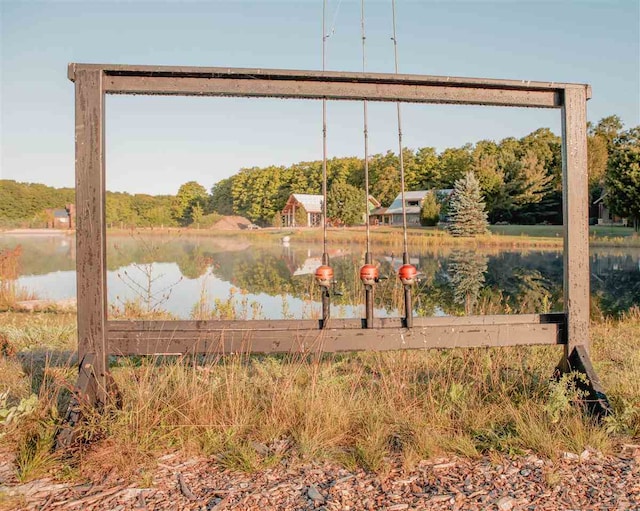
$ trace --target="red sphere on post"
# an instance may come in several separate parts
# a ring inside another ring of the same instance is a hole
[[[325,265],[321,265],[316,269],[315,276],[317,283],[322,287],[328,288],[332,285],[334,275],[333,270],[330,266]]]
[[[414,284],[417,273],[417,269],[413,265],[409,264],[405,264],[400,267],[398,271],[398,275],[401,281],[405,285],[410,285]]]
[[[375,284],[378,280],[379,276],[379,272],[378,268],[374,265],[370,264],[366,264],[361,267],[360,272],[360,278],[364,285],[371,285]]]

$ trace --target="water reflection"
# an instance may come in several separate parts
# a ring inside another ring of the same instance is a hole
[[[109,238],[107,252],[109,301],[116,307],[122,307],[129,302],[137,302],[142,309],[165,309],[180,317],[227,317],[233,315],[250,318],[285,318],[320,317],[320,294],[312,275],[320,262],[322,245],[304,245],[293,239],[286,245],[274,236],[273,242],[255,242],[233,238],[192,238],[180,239],[157,236],[122,236]],[[411,262],[420,270],[420,279],[415,288],[415,313],[420,316],[501,313],[537,313],[562,310],[562,256],[559,252],[454,250],[441,248],[413,253]],[[0,236],[0,248],[23,246],[22,275],[18,283],[44,298],[61,299],[75,296],[75,239],[66,236],[9,238]],[[640,304],[640,249],[598,249],[591,252],[591,277],[592,303],[606,314],[614,314]],[[336,290],[342,294],[333,298],[333,316],[364,316],[363,291],[358,275],[363,259],[362,246],[353,244],[331,247],[330,258],[336,277]],[[397,315],[402,303],[402,288],[396,276],[397,269],[402,263],[398,254],[373,248],[373,256],[381,275],[390,277],[376,286],[375,305],[377,316]]]

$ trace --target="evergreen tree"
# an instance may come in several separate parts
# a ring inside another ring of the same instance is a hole
[[[465,314],[473,314],[475,306],[477,305],[481,290],[485,281],[485,272],[487,271],[488,261],[488,257],[471,251],[455,251],[451,253],[448,269],[451,279],[454,295],[454,302],[464,306]]]
[[[450,233],[455,236],[472,236],[486,233],[488,224],[487,219],[487,213],[485,210],[485,203],[481,194],[479,183],[473,172],[467,172],[464,176],[455,182],[453,195],[449,207],[450,223],[447,228]]]

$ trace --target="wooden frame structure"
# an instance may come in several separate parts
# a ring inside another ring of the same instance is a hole
[[[590,86],[581,84],[409,75],[259,69],[70,64],[67,77],[75,83],[76,157],[78,348],[80,375],[77,398],[100,404],[107,399],[109,355],[227,353],[241,350],[266,353],[298,351],[317,352],[556,344],[565,346],[559,371],[568,371],[572,366],[588,373],[594,402],[608,407],[589,361],[589,273],[586,102],[591,96]],[[206,321],[109,321],[107,317],[105,196],[105,94],[259,97],[487,105],[560,109],[562,120],[564,248],[564,312],[556,314],[415,318],[411,328],[406,328],[400,318],[377,319],[369,330],[361,319],[330,319],[326,325],[314,320]],[[72,424],[75,416],[71,410],[69,418]]]

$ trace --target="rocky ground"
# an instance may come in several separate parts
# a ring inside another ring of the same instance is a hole
[[[566,453],[556,461],[545,460],[533,455],[511,458],[492,456],[474,460],[459,458],[442,458],[420,462],[411,472],[392,467],[385,476],[349,471],[332,464],[283,466],[251,474],[223,470],[205,459],[184,459],[177,455],[166,455],[160,459],[147,488],[111,475],[102,480],[80,484],[59,484],[48,478],[17,485],[9,460],[0,465],[0,508],[36,510],[138,510],[323,510],[489,510],[493,511],[558,510],[640,510],[640,445],[625,445],[616,456],[605,456],[588,450],[579,455]]]

